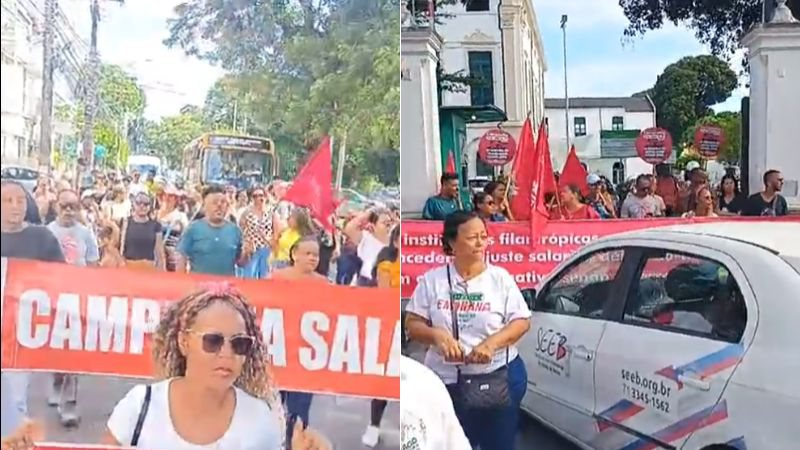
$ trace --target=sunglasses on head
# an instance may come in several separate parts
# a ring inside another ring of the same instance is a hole
[[[202,347],[205,352],[214,354],[219,353],[227,341],[233,353],[238,356],[246,356],[250,354],[253,348],[254,340],[253,336],[243,335],[235,335],[228,338],[221,333],[216,332],[200,333],[202,343]]]

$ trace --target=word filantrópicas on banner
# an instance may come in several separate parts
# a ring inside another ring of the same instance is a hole
[[[675,218],[569,221],[549,221],[544,232],[536,242],[532,242],[529,222],[495,222],[488,224],[489,244],[486,256],[487,262],[503,267],[511,273],[520,287],[534,287],[559,264],[567,259],[581,247],[607,235],[647,228],[711,221],[746,221],[763,220],[800,221],[798,217],[780,218],[723,218],[693,219]],[[403,299],[411,296],[419,278],[428,270],[447,261],[447,257],[443,254],[441,241],[442,223],[434,221],[403,220],[402,225],[402,280],[401,291]]]
[[[201,283],[221,279],[209,276],[173,274],[155,280],[151,274],[122,269],[88,268],[2,258],[2,346],[1,361],[3,370],[49,371],[137,377],[149,377],[153,374],[150,350],[150,336],[169,304],[198,289]],[[281,280],[236,280],[232,282],[255,307],[278,386],[282,389],[392,399],[399,399],[399,370],[401,347],[400,321],[396,290],[355,288]]]

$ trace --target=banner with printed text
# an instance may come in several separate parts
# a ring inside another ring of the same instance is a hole
[[[2,349],[0,361],[3,370],[51,371],[149,378],[153,373],[150,351],[150,337],[165,310],[171,303],[196,290],[202,282],[224,280],[219,277],[178,274],[160,274],[156,283],[153,274],[122,269],[88,268],[2,258]],[[399,400],[399,371],[401,347],[398,295],[397,290],[347,287],[292,281],[235,279],[234,284],[254,306],[278,385],[281,389]]]
[[[612,234],[648,228],[712,220],[729,220],[744,221],[761,220],[800,221],[800,217],[789,217],[780,219],[744,218],[685,219],[679,218],[570,221],[549,221],[544,232],[536,242],[531,242],[530,222],[495,222],[489,224],[489,245],[486,255],[487,262],[506,268],[514,277],[518,285],[523,288],[535,286],[559,264],[568,258],[581,247],[599,238]],[[434,221],[404,220],[402,224],[402,281],[401,290],[403,299],[411,296],[419,278],[429,269],[445,263],[447,259],[443,253],[441,244],[442,222]]]

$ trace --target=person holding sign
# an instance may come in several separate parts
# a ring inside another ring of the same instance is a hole
[[[431,269],[422,276],[407,307],[406,327],[409,339],[430,347],[423,362],[443,380],[454,403],[456,414],[471,444],[485,450],[513,450],[518,429],[519,407],[527,387],[527,372],[515,345],[529,329],[531,313],[513,277],[504,269],[484,262],[489,238],[485,222],[472,212],[456,211],[445,219],[442,240],[445,254],[453,257],[453,262]]]
[[[103,444],[164,450],[204,449],[281,450],[285,448],[284,414],[278,392],[269,373],[267,351],[252,305],[227,283],[215,283],[174,303],[163,316],[153,336],[152,356],[155,366],[155,382],[148,385],[137,385],[116,405],[108,421]],[[290,448],[294,450],[329,450],[322,437],[298,424],[295,428]]]

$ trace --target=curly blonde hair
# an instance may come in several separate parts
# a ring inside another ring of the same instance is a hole
[[[155,370],[155,378],[161,380],[185,375],[187,362],[179,347],[180,333],[191,328],[198,314],[215,303],[223,303],[235,309],[244,319],[247,335],[254,338],[252,350],[246,359],[239,377],[234,381],[234,385],[249,394],[266,402],[280,420],[280,429],[285,428],[285,418],[278,390],[275,386],[269,369],[267,349],[253,308],[239,292],[226,284],[219,284],[195,292],[183,298],[170,306],[162,318],[153,336],[152,356]]]

